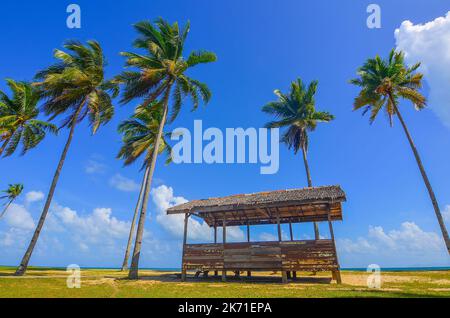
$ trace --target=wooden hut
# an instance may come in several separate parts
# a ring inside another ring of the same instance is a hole
[[[282,273],[282,281],[286,283],[291,274],[295,279],[297,271],[308,272],[330,271],[337,283],[341,283],[340,270],[336,249],[332,222],[342,220],[342,204],[346,199],[345,194],[339,186],[324,186],[299,189],[285,190],[245,194],[191,201],[168,209],[167,214],[185,214],[182,262],[182,280],[185,281],[187,270],[207,273],[214,271],[216,276],[220,270],[224,282],[228,271],[234,272],[237,276],[241,272],[246,272],[249,277],[252,271],[277,271]],[[306,222],[328,222],[330,239],[306,240],[294,240],[292,224]],[[188,220],[193,215],[202,219],[206,224],[214,229],[214,244],[187,244]],[[278,240],[267,242],[251,242],[250,237],[250,225],[275,224],[278,230]],[[227,243],[227,230],[228,226],[247,226],[247,242]],[[282,240],[281,224],[289,224],[290,240]],[[223,242],[217,242],[217,228],[222,227]]]

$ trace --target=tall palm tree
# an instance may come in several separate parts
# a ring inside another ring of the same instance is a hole
[[[5,199],[7,197],[8,201],[0,215],[0,219],[4,216],[9,207],[18,196],[22,193],[23,189],[24,188],[22,184],[10,184],[7,190],[1,191],[7,194],[5,195],[0,197],[0,199]]]
[[[289,149],[293,149],[296,155],[300,149],[302,151],[303,159],[306,172],[308,187],[312,187],[312,181],[307,157],[309,141],[308,133],[315,130],[319,122],[329,122],[334,119],[334,116],[327,112],[316,111],[315,104],[315,96],[317,89],[318,81],[312,81],[307,88],[299,77],[297,80],[291,83],[291,87],[288,94],[284,94],[277,90],[274,93],[278,96],[278,100],[267,104],[262,108],[263,112],[274,115],[277,119],[268,123],[266,128],[287,128],[286,132],[282,135],[281,141],[287,145]],[[314,222],[315,240],[320,238],[318,224]]]
[[[40,219],[27,250],[17,270],[15,275],[23,275],[27,268],[31,256],[45,221],[62,168],[73,137],[76,125],[87,117],[94,135],[101,125],[107,123],[113,116],[114,110],[111,97],[108,91],[112,91],[112,97],[118,94],[118,88],[115,84],[104,79],[104,70],[105,62],[102,50],[98,42],[94,41],[88,41],[86,46],[77,41],[69,41],[63,46],[68,52],[56,49],[53,56],[60,61],[35,75],[38,81],[35,85],[41,89],[43,96],[46,100],[43,106],[44,112],[54,118],[63,114],[67,115],[60,126],[69,128],[69,134],[54,175]]]
[[[155,142],[162,116],[162,108],[156,105],[152,105],[155,107],[146,108],[142,107],[137,108],[134,115],[129,119],[121,123],[118,129],[119,133],[123,134],[123,144],[117,157],[124,160],[124,165],[129,165],[134,162],[143,155],[145,155],[144,163],[142,167],[145,171],[132,220],[129,236],[122,267],[122,271],[128,270],[128,261],[132,243],[132,239],[135,231],[135,225],[140,206],[141,206],[143,194],[148,175],[147,167],[151,160]],[[159,147],[159,154],[165,150],[168,155],[168,163],[170,160],[171,149],[163,137]]]
[[[450,239],[441,214],[437,200],[422,163],[420,156],[398,107],[400,98],[408,100],[412,102],[416,110],[422,110],[426,105],[426,98],[418,91],[422,86],[423,74],[416,72],[420,66],[420,62],[410,67],[405,65],[403,52],[397,52],[392,49],[387,60],[382,59],[378,55],[374,58],[368,59],[358,71],[358,78],[352,80],[349,82],[361,88],[359,94],[354,101],[354,110],[363,109],[363,114],[370,111],[370,124],[374,121],[378,114],[382,110],[388,115],[391,127],[393,123],[393,116],[397,115],[408,140],[433,205],[436,216],[441,229],[448,252],[450,255]]]
[[[38,145],[44,138],[47,132],[57,133],[57,129],[55,125],[37,119],[39,112],[37,105],[41,97],[39,91],[29,83],[25,82],[18,82],[8,78],[7,83],[12,93],[12,98],[8,97],[5,93],[0,91],[0,156],[10,156],[15,152],[19,144],[22,143],[22,154],[24,154],[30,149]]]
[[[134,44],[135,48],[144,50],[144,54],[125,52],[121,54],[127,58],[126,65],[136,70],[126,71],[117,77],[118,81],[124,84],[122,102],[127,103],[137,98],[143,98],[142,107],[149,108],[156,99],[161,100],[162,115],[154,148],[158,150],[169,109],[169,101],[172,97],[171,112],[169,122],[173,121],[177,116],[183,104],[184,98],[189,96],[192,100],[193,110],[197,109],[201,99],[206,103],[210,100],[211,94],[208,88],[205,84],[186,75],[187,70],[199,64],[212,62],[216,60],[216,54],[205,51],[193,51],[186,60],[183,56],[184,43],[189,32],[189,22],[181,31],[177,22],[171,24],[160,18],[154,24],[144,21],[136,24],[135,28],[139,35]],[[146,168],[147,180],[144,191],[143,200],[134,247],[129,277],[135,280],[138,276],[138,267],[145,221],[149,194],[158,152],[153,152],[149,164]]]

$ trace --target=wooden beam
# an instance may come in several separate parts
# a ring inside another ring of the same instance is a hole
[[[190,214],[188,213],[185,214],[184,227],[183,245],[182,264],[182,271],[181,280],[184,281],[186,280],[186,265],[184,260],[187,240],[188,221]]]
[[[223,244],[224,262],[224,267],[225,265],[225,253],[226,235],[226,214],[223,214]],[[226,280],[226,272],[225,267],[222,272],[222,281],[225,282]]]

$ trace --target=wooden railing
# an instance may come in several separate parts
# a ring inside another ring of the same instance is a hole
[[[186,244],[183,257],[183,268],[187,270],[210,271],[226,270],[235,271],[333,271],[338,270],[338,264],[333,242],[332,240],[309,240],[303,241],[261,242],[239,243],[213,244]]]

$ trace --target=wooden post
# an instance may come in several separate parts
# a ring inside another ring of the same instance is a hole
[[[185,251],[187,239],[188,220],[190,215],[191,214],[187,213],[185,214],[184,227],[183,245],[182,260],[182,271],[181,280],[184,281],[186,280],[186,266],[184,258],[185,258]]]
[[[247,223],[247,242],[250,243],[250,226],[248,222]],[[247,277],[251,277],[251,271],[247,271]]]
[[[283,241],[282,240],[282,234],[280,220],[279,214],[279,210],[277,208],[276,221],[277,219],[278,234],[279,242]],[[282,269],[282,283],[287,283],[287,272]],[[281,254],[280,256],[282,256]]]
[[[217,244],[217,225],[218,224],[214,223],[214,244]],[[216,276],[218,276],[218,271],[216,271],[218,270],[214,271],[214,276],[218,277]]]
[[[293,241],[293,233],[292,224],[293,223],[289,222],[290,237],[291,241]]]
[[[335,271],[333,276],[335,276],[337,283],[337,284],[341,284],[342,282],[340,271],[340,267],[338,259],[336,246],[335,241],[334,233],[331,219],[330,212],[329,210],[328,213],[328,221],[330,234],[332,242],[334,249],[337,265],[337,270]]]
[[[226,235],[226,216],[224,212],[223,217],[223,258],[224,262],[223,265],[224,267],[222,271],[222,281],[225,282],[226,280],[225,260],[225,253]]]
[[[293,232],[292,223],[290,220],[289,224],[290,236],[291,241],[295,240],[294,239],[293,236]],[[296,276],[296,271],[293,271],[292,274],[292,278],[294,278],[295,280]],[[290,276],[289,274],[288,276]]]

